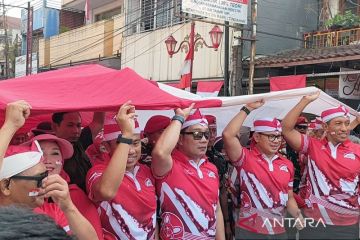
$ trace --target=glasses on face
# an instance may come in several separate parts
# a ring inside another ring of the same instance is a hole
[[[301,125],[297,125],[294,127],[300,130],[307,130],[308,126]]]
[[[268,140],[272,142],[276,141],[274,140],[282,141],[282,135],[278,135],[270,134],[258,133],[261,135],[267,136]]]
[[[9,178],[9,180],[12,179],[18,179],[22,180],[35,181],[37,182],[37,186],[38,188],[42,187],[42,180],[46,178],[47,176],[48,178],[48,171],[46,171],[38,175],[33,176],[29,176],[15,175]]]
[[[182,134],[192,135],[194,140],[201,140],[204,136],[206,140],[208,140],[210,136],[210,132],[208,131],[204,132],[198,131],[194,131],[192,132],[182,132]]]

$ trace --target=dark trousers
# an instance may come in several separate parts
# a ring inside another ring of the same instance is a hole
[[[270,240],[287,239],[287,234],[285,233],[281,234],[269,235],[261,234],[248,231],[241,228],[237,228],[236,231],[237,232],[236,236],[236,240],[256,240],[254,239]]]
[[[299,232],[299,239],[312,239],[317,240],[324,239],[329,240],[327,239],[346,240],[352,239],[356,240],[359,239],[359,224],[352,225],[348,226],[344,226],[324,225],[320,224],[316,227],[310,227],[308,226]]]

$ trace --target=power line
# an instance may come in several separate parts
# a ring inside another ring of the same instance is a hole
[[[87,27],[83,26],[83,29],[79,29],[73,33],[73,34],[77,35],[83,32],[91,30],[96,28],[96,27],[94,23],[93,26]],[[71,43],[67,43],[55,45],[51,45],[52,50],[53,49],[59,47],[68,45],[72,45],[73,43],[83,41],[83,39],[78,39],[80,40],[72,41]],[[154,17],[155,16],[146,16],[146,18],[145,18],[142,16],[141,16],[127,24],[134,24],[141,20],[147,20]],[[138,13],[140,10],[141,12],[141,7],[137,9],[136,9],[128,15],[130,15],[131,16]],[[104,35],[101,33],[99,34],[98,34],[87,37],[87,39],[92,38],[93,38]],[[123,17],[123,15],[121,14],[114,16],[113,19],[117,19],[118,18]],[[167,0],[163,5],[159,5],[159,8],[165,5],[165,3],[170,3],[171,1],[172,0]],[[121,28],[113,29],[112,32],[115,32],[120,29],[125,28],[123,27],[119,27]],[[165,11],[161,12],[162,13]]]
[[[100,39],[83,47],[72,52],[55,60],[49,64],[51,65],[55,63],[63,60],[71,56],[76,55],[89,49],[91,49],[90,48],[102,43],[102,42],[121,34],[127,30],[131,27],[133,26],[131,25],[139,20],[143,20],[144,18],[142,15],[140,18],[136,19],[132,22],[129,24],[119,28],[116,30],[109,32],[105,37],[104,35],[104,39]],[[150,18],[151,16],[151,18],[164,12],[165,11],[170,10],[175,7],[173,6],[166,9],[165,9],[161,12],[158,13],[154,15],[148,16]],[[114,33],[125,28],[126,26],[126,29],[114,35],[112,34]]]

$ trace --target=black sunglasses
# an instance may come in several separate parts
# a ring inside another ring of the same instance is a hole
[[[198,131],[195,131],[191,132],[182,132],[180,133],[185,134],[192,135],[194,140],[201,140],[204,136],[206,140],[208,140],[210,136],[210,132],[208,131],[204,132]]]
[[[296,125],[295,128],[304,130],[308,129],[308,126],[302,125]]]
[[[267,136],[268,140],[272,142],[276,141],[275,140],[275,139],[281,141],[283,137],[281,136],[283,135],[279,135],[267,134],[261,133],[259,132],[260,135]]]
[[[37,186],[38,188],[42,187],[42,180],[46,178],[47,176],[48,178],[48,171],[46,171],[38,175],[33,176],[29,176],[15,175],[9,178],[9,180],[14,179],[26,180],[33,181],[37,181]]]

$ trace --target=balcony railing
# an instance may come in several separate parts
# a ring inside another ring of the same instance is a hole
[[[360,27],[356,28],[346,29],[333,30],[318,32],[306,33],[304,34],[305,48],[316,48],[331,47],[342,46],[347,45],[360,44]]]

